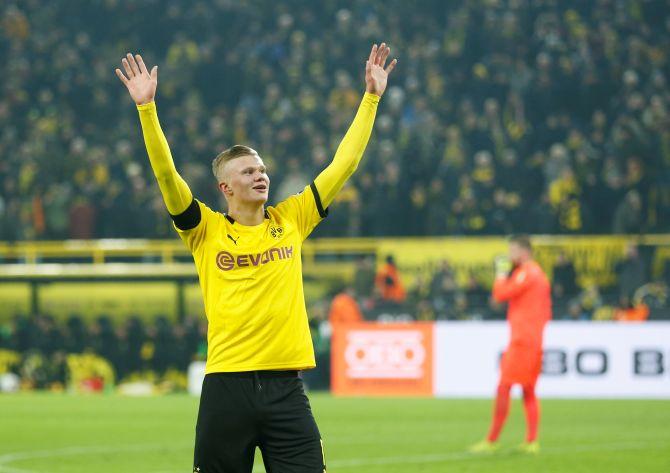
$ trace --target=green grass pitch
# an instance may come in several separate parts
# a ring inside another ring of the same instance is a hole
[[[476,472],[670,472],[670,403],[666,401],[568,400],[546,400],[542,401],[541,453],[534,457],[514,453],[513,448],[523,438],[524,422],[522,409],[519,400],[513,401],[511,416],[501,439],[504,448],[497,454],[481,457],[466,453],[466,447],[484,436],[490,418],[491,400],[392,399],[335,398],[327,394],[311,393],[312,405],[323,436],[329,472],[401,473]],[[190,473],[195,422],[198,400],[185,395],[139,398],[130,398],[113,395],[81,396],[62,394],[0,394],[0,473],[106,473],[111,472]],[[258,455],[254,473],[264,472]]]

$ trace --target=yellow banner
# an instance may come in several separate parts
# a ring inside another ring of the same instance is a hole
[[[177,314],[177,287],[175,283],[169,282],[102,282],[80,283],[55,282],[47,284],[40,288],[38,294],[40,311],[45,314],[49,314],[61,319],[66,318],[73,314],[77,314],[85,318],[106,314],[115,319],[120,319],[135,315],[145,318],[151,318],[161,314],[174,320]]]
[[[30,310],[30,286],[26,283],[4,283],[0,285],[0,323],[5,323],[11,320],[16,314],[27,315]]]
[[[201,317],[205,317],[204,305],[202,292],[200,286],[196,283],[184,285],[185,311],[185,315],[199,318]]]
[[[390,239],[380,240],[377,254],[381,265],[387,255],[392,255],[397,263],[405,285],[412,285],[417,275],[429,279],[439,268],[443,260],[448,261],[456,274],[458,284],[465,284],[471,273],[481,282],[488,282],[492,277],[493,260],[496,255],[507,254],[507,241],[502,238],[426,238],[424,239]]]
[[[386,255],[392,255],[397,263],[404,283],[408,286],[412,285],[418,275],[428,279],[437,271],[443,259],[448,261],[455,272],[458,284],[464,284],[472,274],[480,282],[490,284],[493,277],[493,260],[495,256],[508,253],[508,240],[503,237],[447,237],[440,238],[380,239],[378,246],[378,264],[383,264]],[[565,253],[568,259],[574,264],[579,284],[583,286],[593,283],[603,286],[617,284],[616,266],[624,257],[627,246],[632,243],[638,245],[641,256],[645,262],[649,263],[652,277],[657,278],[661,276],[665,266],[670,263],[670,237],[636,238],[620,236],[564,236],[558,237],[538,236],[532,238],[535,257],[550,278],[560,253]]]
[[[623,259],[629,239],[621,237],[578,237],[552,238],[539,238],[534,243],[536,259],[551,278],[553,274],[553,269],[560,254],[565,253],[567,259],[573,263],[577,276],[577,282],[580,286],[584,287],[594,283],[600,286],[608,286],[616,284],[617,278],[615,270],[617,263]]]

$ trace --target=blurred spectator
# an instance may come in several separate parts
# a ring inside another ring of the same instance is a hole
[[[372,257],[364,256],[357,260],[354,277],[353,288],[355,293],[363,302],[363,306],[368,306],[368,301],[373,297],[375,288],[375,275],[374,260]]]
[[[579,300],[573,300],[568,303],[567,308],[567,312],[563,318],[566,320],[575,321],[587,321],[591,319],[590,314],[584,310]]]
[[[429,301],[424,299],[425,300],[419,300],[416,306],[416,319],[419,321],[432,321],[436,319],[436,315]]]
[[[442,293],[454,290],[456,287],[455,275],[449,261],[443,259],[439,264],[438,270],[433,274],[430,285],[430,293],[432,297],[435,297]]]
[[[152,334],[153,344],[153,349],[152,366],[161,374],[170,367],[175,367],[179,364],[175,357],[180,351],[176,345],[176,341],[172,326],[166,317],[162,316],[157,318],[154,327],[154,333]]]
[[[82,353],[89,342],[87,331],[82,319],[75,314],[67,319],[65,327],[66,335],[64,349],[69,353]]]
[[[120,356],[119,345],[119,341],[116,333],[108,316],[103,315],[97,318],[95,322],[91,326],[89,330],[89,335],[91,338],[89,342],[95,352],[112,363],[118,365]]]
[[[443,319],[446,320],[467,320],[473,318],[470,309],[468,302],[468,298],[464,292],[457,292],[454,296],[453,303],[448,306],[445,312]]]
[[[614,312],[613,320],[624,322],[641,322],[647,320],[650,312],[649,307],[644,304],[633,305],[627,297],[622,297],[618,308]]]
[[[465,303],[467,306],[467,314],[465,314],[460,318],[466,318],[480,320],[486,318],[490,315],[488,308],[488,300],[490,296],[490,290],[477,278],[473,272],[470,272],[469,276],[464,288]]]
[[[588,283],[582,291],[577,299],[584,319],[592,319],[594,315],[603,305],[603,299],[598,286],[594,283]]]
[[[612,232],[616,234],[631,234],[640,232],[642,223],[642,203],[639,193],[635,190],[630,190],[625,196],[622,202],[615,208]]]
[[[573,297],[577,294],[578,288],[576,282],[576,272],[573,264],[567,257],[564,251],[560,251],[558,258],[553,270],[553,286],[552,291],[555,299],[568,299]]]
[[[376,275],[375,282],[377,291],[382,303],[402,304],[406,298],[405,290],[400,277],[399,272],[392,255],[386,256],[386,262],[379,270]]]
[[[633,299],[634,292],[646,282],[646,268],[644,262],[639,254],[638,247],[634,244],[629,244],[626,249],[625,256],[616,266],[616,272],[618,277],[619,295],[619,299],[624,298],[629,301]]]
[[[439,269],[434,273],[430,283],[430,297],[433,307],[438,315],[438,318],[441,318],[440,314],[445,314],[449,306],[453,305],[455,301],[455,293],[458,288],[456,283],[455,276],[450,264],[446,259],[440,262]]]
[[[359,322],[363,320],[363,316],[355,297],[355,292],[352,287],[346,286],[334,297],[331,303],[328,318],[331,325],[351,323]]]
[[[416,308],[416,316],[417,320],[435,320],[436,315],[430,294],[430,284],[423,274],[418,274],[415,279],[413,286],[409,291],[407,300],[409,305]]]

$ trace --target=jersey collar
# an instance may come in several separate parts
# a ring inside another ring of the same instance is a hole
[[[228,214],[224,214],[225,218],[227,219],[229,223],[234,224],[236,223],[235,219],[229,215]],[[270,219],[270,216],[266,208],[264,211],[264,218],[266,219]]]

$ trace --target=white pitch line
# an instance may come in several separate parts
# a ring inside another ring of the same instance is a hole
[[[38,451],[18,452],[0,455],[0,473],[47,473],[41,471],[15,468],[6,465],[17,461],[66,456],[75,456],[97,454],[131,452],[137,451],[142,452],[149,450],[158,450],[173,447],[168,444],[135,444],[131,445],[111,446],[77,446]],[[178,447],[184,447],[183,443]]]
[[[82,446],[32,452],[20,452],[0,455],[0,473],[48,473],[43,471],[30,470],[8,466],[8,464],[16,461],[63,456],[74,456],[101,453],[115,453],[164,449],[169,446],[163,444],[143,444],[145,445],[108,446]],[[336,460],[327,463],[331,468],[346,469],[367,466],[380,466],[394,464],[416,464],[437,463],[473,459],[499,459],[501,455],[482,456],[464,452],[448,452],[450,453],[407,456],[373,457]],[[668,443],[638,442],[626,442],[586,445],[571,447],[548,447],[542,449],[540,455],[550,455],[572,453],[607,451],[638,450],[664,446]],[[253,473],[264,473],[265,470],[261,464],[253,468]],[[154,473],[181,473],[181,470],[162,470]],[[180,444],[178,448],[182,448],[186,445]]]
[[[446,462],[473,459],[491,459],[500,458],[502,455],[479,455],[466,452],[451,452],[442,454],[431,454],[412,456],[402,456],[352,459],[337,460],[328,462],[328,466],[333,468],[342,469],[355,468],[365,466],[378,466],[402,464],[413,464],[442,463]],[[629,442],[625,443],[619,443],[572,447],[551,447],[541,449],[540,455],[554,455],[559,454],[604,451],[633,450],[641,450],[652,447],[662,445],[640,442]],[[261,466],[254,468],[253,473],[265,473],[265,469]],[[509,454],[513,454],[510,450]],[[507,453],[503,451],[502,454]]]

